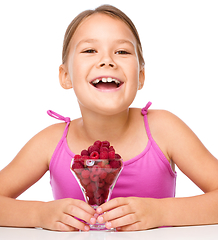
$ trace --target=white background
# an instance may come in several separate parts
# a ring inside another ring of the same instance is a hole
[[[29,139],[41,130],[57,121],[47,116],[46,111],[50,109],[73,119],[81,116],[73,90],[65,90],[60,87],[58,77],[58,68],[61,63],[61,56],[63,37],[67,26],[76,15],[86,9],[92,9],[104,3],[109,3],[121,9],[133,20],[139,32],[143,47],[146,64],[146,80],[144,88],[140,91],[132,106],[142,108],[149,101],[153,102],[152,108],[169,110],[181,118],[196,134],[213,155],[218,157],[217,124],[218,120],[217,105],[218,100],[217,91],[218,69],[218,6],[217,0],[142,0],[127,1],[119,0],[102,1],[44,0],[30,1],[18,0],[0,0],[0,7],[0,138],[0,169],[6,166]],[[42,179],[20,196],[20,199],[49,200],[53,199],[49,182],[49,172]],[[199,189],[177,169],[178,175],[176,196],[190,196],[202,193]]]

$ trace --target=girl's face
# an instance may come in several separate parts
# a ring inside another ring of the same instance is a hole
[[[70,43],[70,48],[68,58],[66,63],[60,67],[60,83],[67,88],[73,87],[81,109],[86,109],[103,114],[109,115],[118,113],[128,108],[134,99],[139,88],[142,88],[144,81],[144,69],[140,68],[137,52],[137,45],[135,37],[127,25],[122,21],[104,14],[94,14],[83,21],[76,30]]]

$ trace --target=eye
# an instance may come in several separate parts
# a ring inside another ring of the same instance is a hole
[[[118,50],[120,51],[116,51],[115,54],[119,54],[124,55],[130,54],[130,53],[124,50]]]
[[[97,51],[93,49],[89,49],[82,52],[83,53],[97,53]]]

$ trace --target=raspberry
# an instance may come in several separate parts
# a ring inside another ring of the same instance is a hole
[[[100,149],[100,153],[103,152],[108,152],[109,149],[106,147],[101,147]]]
[[[84,150],[81,151],[81,156],[85,156],[83,155],[88,156],[89,154],[89,152],[88,151],[84,149]]]
[[[94,165],[91,170],[94,175],[100,175],[101,171],[102,172],[101,168],[97,165]]]
[[[108,152],[100,152],[100,159],[108,159]]]
[[[79,155],[75,155],[74,158],[74,160],[80,160],[81,158],[81,156]]]
[[[100,198],[101,196],[104,192],[104,190],[100,188],[94,193],[95,198]]]
[[[116,176],[119,174],[120,170],[120,168],[116,168],[118,169],[112,169],[112,173]]]
[[[99,159],[99,153],[97,151],[93,151],[90,155],[90,159]]]
[[[90,177],[91,181],[96,182],[99,180],[99,176],[94,174],[95,173],[90,173]]]
[[[98,141],[95,141],[93,145],[96,145],[100,150],[101,144],[102,144],[100,140],[96,140]]]
[[[109,188],[110,186],[109,185],[105,185],[103,196],[105,200],[106,198],[107,200],[109,192]]]
[[[93,145],[89,147],[88,150],[89,154],[90,154],[94,151],[100,152],[99,151],[99,147],[95,145]]]
[[[121,159],[121,156],[119,154],[115,154],[115,159]]]
[[[99,181],[99,185],[98,183],[99,187],[99,188],[103,188],[105,184],[105,181],[104,180],[100,178]]]
[[[91,181],[90,178],[84,178],[83,180],[82,178],[82,183],[83,187],[85,187],[89,184],[90,184]]]
[[[96,184],[93,182],[91,182],[87,187],[87,191],[92,192],[94,193],[96,190]]]
[[[108,141],[102,141],[101,147],[105,147],[109,148],[110,144]]]
[[[85,155],[83,155],[82,157],[81,155],[81,160],[85,160],[89,159],[89,156]]]
[[[94,193],[91,191],[87,191],[86,195],[90,198],[93,198],[94,197]]]
[[[102,179],[105,179],[107,176],[107,172],[103,170],[102,171],[99,176],[101,180]]]
[[[109,160],[105,161],[107,160],[105,158],[104,161],[100,161],[97,165],[101,168],[104,168],[108,163],[109,165]]]
[[[105,202],[105,198],[101,195],[99,198],[94,198],[95,203],[99,206]]]
[[[115,159],[115,151],[110,151],[108,154],[108,158],[111,160]]]
[[[106,168],[104,168],[107,173],[110,173],[112,170],[111,166],[109,164],[104,167]]]
[[[72,169],[83,169],[84,167],[85,166],[81,163],[83,162],[78,161],[74,161],[73,166],[72,164]]]
[[[78,177],[78,174],[81,174],[82,170],[83,172],[84,166],[81,161],[77,160],[75,162],[75,159],[72,165],[72,169],[76,174]]]
[[[114,151],[115,153],[115,150],[113,146],[110,146],[108,150],[110,153],[110,151]]]
[[[91,205],[95,205],[96,203],[94,198],[89,198],[88,203]]]
[[[121,165],[120,161],[114,160],[110,160],[109,165],[110,163],[111,168],[117,169],[121,167]]]
[[[111,173],[109,173],[106,178],[105,181],[107,183],[110,185],[112,184],[115,178],[115,175]]]
[[[90,174],[90,171],[88,170],[83,170],[81,174],[82,178],[85,178],[83,179],[89,178]]]

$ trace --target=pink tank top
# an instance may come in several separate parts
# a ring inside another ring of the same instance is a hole
[[[173,171],[169,162],[164,155],[152,137],[147,120],[147,111],[151,104],[150,101],[141,111],[144,116],[144,121],[146,130],[148,137],[148,143],[143,152],[131,159],[124,162],[124,167],[114,188],[111,198],[122,197],[131,197],[129,196],[152,198],[160,198],[175,197],[176,177],[177,174]],[[53,117],[67,122],[63,135],[56,148],[51,159],[49,168],[50,172],[50,183],[52,188],[54,199],[71,198],[84,200],[84,198],[80,188],[76,180],[70,170],[70,163],[75,154],[69,148],[67,141],[68,128],[70,123],[70,118],[66,118],[50,110],[49,109],[48,114]]]

